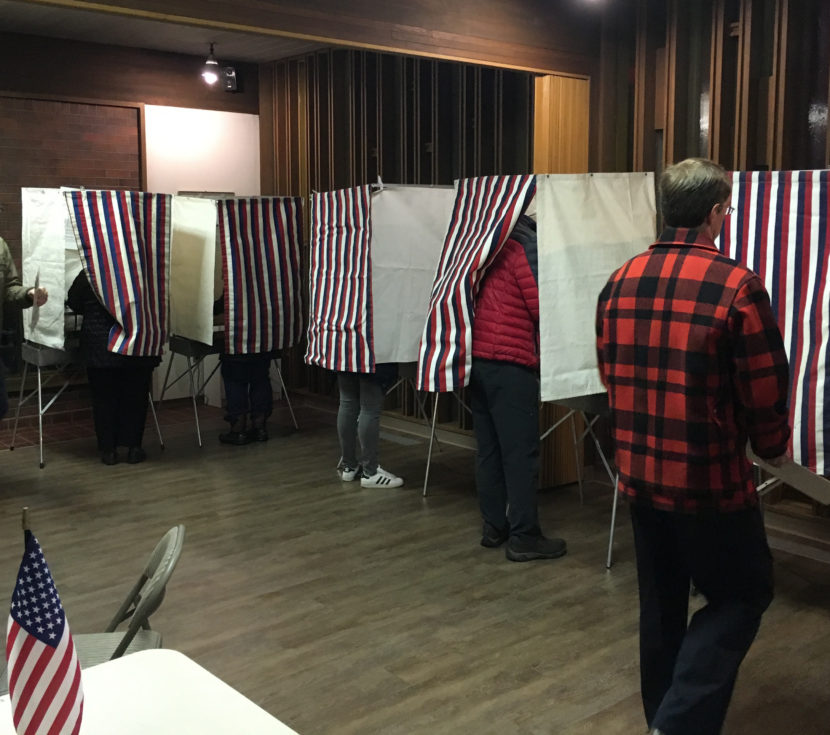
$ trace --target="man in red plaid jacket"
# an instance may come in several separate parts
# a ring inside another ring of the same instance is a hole
[[[710,161],[690,158],[666,169],[660,181],[662,211],[667,228],[649,250],[631,259],[611,276],[598,301],[596,325],[599,372],[608,391],[620,491],[631,501],[640,597],[640,653],[642,697],[648,726],[665,735],[714,735],[720,732],[740,664],[757,632],[762,614],[773,598],[772,562],[745,447],[749,441],[757,455],[777,465],[785,460],[790,432],[788,424],[788,365],[782,338],[761,279],[741,264],[722,255],[714,243],[731,208],[731,182],[724,169]],[[687,622],[690,581],[705,596],[707,604]]]

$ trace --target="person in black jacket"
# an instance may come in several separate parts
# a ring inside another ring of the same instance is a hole
[[[81,357],[86,366],[92,397],[94,422],[99,450],[104,464],[113,465],[119,461],[117,446],[128,447],[126,462],[133,464],[144,461],[146,457],[142,442],[149,399],[150,383],[153,370],[161,362],[157,356],[127,356],[109,352],[107,348],[110,332],[116,321],[97,298],[83,269],[74,281],[68,292],[67,304],[75,312],[82,315],[80,342]]]

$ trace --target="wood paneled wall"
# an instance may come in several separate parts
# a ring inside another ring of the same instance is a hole
[[[626,0],[610,5],[603,14],[599,74],[591,79],[592,101],[591,128],[596,129],[590,140],[589,157],[592,163],[591,170],[612,172],[617,171],[631,171],[633,166],[632,129],[634,102],[634,70],[636,17],[633,2]]]
[[[676,0],[638,0],[634,156],[634,167],[659,170],[664,163],[695,155],[708,156],[730,169],[751,170],[822,168],[830,165],[830,138],[827,131],[827,111],[830,98],[830,3],[820,0],[703,0],[694,4]],[[655,109],[652,122],[651,99],[663,109]],[[650,166],[652,147],[656,148],[655,165]]]
[[[0,65],[5,71],[0,82],[0,148],[3,158],[0,167],[0,233],[8,242],[17,265],[21,257],[21,187],[85,186],[91,188],[142,189],[146,182],[143,123],[143,105],[152,104],[252,113],[258,113],[258,70],[256,65],[238,65],[237,70],[243,90],[233,94],[205,86],[199,76],[204,59],[195,57],[13,34],[0,33]],[[4,321],[4,327],[15,334],[5,335],[11,345],[19,342],[23,327],[18,311]]]
[[[587,173],[589,165],[590,81],[585,79],[548,75],[535,79],[535,111],[533,173]],[[541,486],[554,486],[576,481],[578,476],[570,425],[568,421],[543,443],[541,450],[540,480]],[[540,412],[540,431],[543,432],[567,414],[567,409],[545,403]],[[576,432],[582,433],[582,420],[577,418]],[[579,463],[583,462],[580,442]]]
[[[502,173],[528,173],[531,169],[533,76],[528,73],[371,52],[333,50],[263,67],[260,93],[263,160],[273,159],[273,165],[262,167],[262,191],[305,196],[312,190],[321,191],[375,182],[379,176],[390,183],[451,184],[455,178]]]
[[[7,71],[0,80],[0,92],[12,93],[29,97],[68,100],[163,105],[254,114],[258,113],[258,66],[250,64],[235,64],[241,91],[230,93],[204,84],[199,77],[205,58],[161,52],[22,35],[0,33],[0,67]]]
[[[598,56],[600,23],[603,10],[599,5],[568,0],[454,0],[450,2],[439,0],[284,0],[275,3],[257,0],[100,0],[94,4],[96,11],[222,29],[228,29],[313,40],[328,44],[479,63],[544,72],[588,73]],[[88,9],[89,3],[82,0],[39,0],[45,4]]]
[[[586,173],[589,169],[590,89],[590,80],[552,75],[536,77],[535,84],[534,149],[533,164],[533,173]]]

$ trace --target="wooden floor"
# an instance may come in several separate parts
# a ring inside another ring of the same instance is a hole
[[[217,410],[203,409],[204,448],[196,447],[192,424],[162,420],[166,446],[162,453],[148,429],[145,445],[151,458],[144,465],[101,466],[89,435],[46,445],[46,468],[39,470],[36,445],[0,452],[0,606],[7,606],[22,549],[20,507],[26,505],[57,582],[73,632],[95,632],[107,623],[156,540],[175,522],[187,524],[184,553],[153,624],[164,633],[165,646],[181,650],[304,735],[436,734],[565,735],[641,735],[645,729],[638,693],[636,588],[631,534],[626,511],[619,515],[614,569],[607,573],[604,562],[610,512],[610,487],[596,483],[588,485],[584,507],[574,486],[540,494],[544,529],[567,538],[570,553],[562,560],[517,564],[506,561],[502,551],[481,548],[470,451],[444,447],[433,463],[429,497],[421,497],[427,445],[421,440],[386,434],[380,451],[383,464],[409,481],[401,490],[361,490],[358,483],[341,483],[333,472],[338,453],[332,413],[297,406],[301,430],[290,433],[287,414],[277,416],[270,442],[238,448],[219,445],[215,436],[223,425]],[[724,734],[827,735],[830,698],[830,576],[825,565],[777,553],[777,597],[744,664]]]

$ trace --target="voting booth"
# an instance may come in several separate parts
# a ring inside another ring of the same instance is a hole
[[[770,476],[758,488],[762,495],[785,483],[816,503],[830,506],[830,488],[827,439],[830,434],[830,419],[826,411],[830,389],[827,360],[830,337],[830,218],[830,176],[827,170],[802,171],[733,172],[732,206],[736,209],[724,222],[719,241],[721,252],[742,262],[761,277],[769,294],[788,356],[790,371],[789,401],[792,461],[775,468],[756,457],[750,457]]]
[[[182,355],[187,367],[171,379],[172,355],[167,364],[160,393],[162,399],[169,387],[186,378],[193,407],[198,445],[202,445],[196,400],[217,370],[219,354],[273,353],[277,361],[276,372],[280,390],[285,393],[279,362],[281,351],[298,343],[303,325],[300,274],[300,247],[302,240],[302,199],[292,197],[208,197],[174,196],[173,205],[170,316],[170,353]],[[289,402],[289,408],[296,428],[297,422]],[[221,298],[221,308],[214,306]]]
[[[302,200],[290,197],[200,198],[138,192],[23,188],[23,280],[47,287],[51,298],[41,308],[33,308],[24,321],[24,368],[55,366],[75,367],[79,317],[65,313],[65,297],[78,272],[84,270],[96,295],[116,320],[107,349],[122,355],[161,356],[167,348],[186,354],[192,403],[205,384],[197,385],[193,377],[204,357],[226,353],[280,352],[299,341],[303,328],[300,277],[300,246],[302,239]],[[69,377],[44,409],[41,390],[37,391],[41,417],[69,383]],[[213,304],[221,297],[222,305],[217,319]]]
[[[308,345],[305,357],[306,363],[332,370],[371,373],[377,363],[414,363],[436,269],[455,194],[452,187],[405,186],[383,184],[376,187],[365,186],[313,195],[311,202]]]
[[[83,270],[94,292],[117,322],[109,334],[108,350],[123,355],[160,356],[165,339],[168,317],[167,279],[169,274],[170,196],[135,192],[29,188],[21,190],[22,216],[23,279],[48,289],[50,297],[46,304],[33,308],[24,323],[24,343],[22,349],[24,368],[21,395],[16,412],[12,440],[13,448],[21,406],[36,395],[38,403],[40,466],[44,467],[42,418],[69,384],[78,367],[76,349],[80,317],[66,314],[64,304],[68,290],[77,275]],[[62,377],[63,383],[49,401],[44,404],[42,368],[57,367],[48,378]],[[37,388],[24,397],[26,375],[30,365],[37,371]]]

